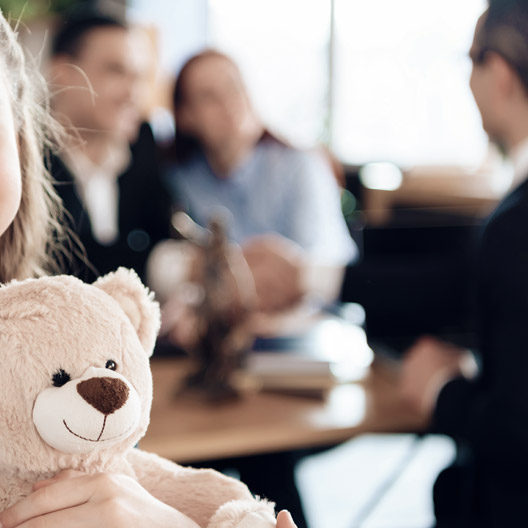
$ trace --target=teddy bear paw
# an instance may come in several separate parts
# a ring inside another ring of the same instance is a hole
[[[221,506],[217,511],[209,523],[208,528],[275,528],[274,504],[270,502],[260,499],[261,500],[237,500],[231,501]]]

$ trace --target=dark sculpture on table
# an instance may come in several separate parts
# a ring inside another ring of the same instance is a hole
[[[186,388],[196,389],[205,394],[211,401],[220,401],[238,396],[238,390],[234,384],[233,375],[240,367],[245,354],[252,346],[254,338],[248,324],[249,317],[253,311],[256,300],[255,288],[250,270],[239,248],[228,243],[224,225],[220,218],[214,218],[210,221],[207,231],[196,225],[188,216],[178,213],[173,220],[173,224],[180,234],[197,247],[199,256],[191,272],[190,280],[202,289],[201,299],[194,307],[197,324],[197,338],[187,351],[194,363],[194,371],[187,380]]]

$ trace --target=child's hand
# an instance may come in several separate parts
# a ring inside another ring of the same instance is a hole
[[[91,475],[69,470],[60,473],[54,478],[35,484],[33,493],[0,514],[0,527],[5,528],[27,528],[49,526],[56,528],[129,528],[174,526],[180,528],[198,528],[193,521],[178,511],[157,500],[134,480],[126,476],[102,473]]]

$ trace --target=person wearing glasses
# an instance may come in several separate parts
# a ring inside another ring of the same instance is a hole
[[[452,345],[428,337],[418,340],[405,356],[403,367],[402,388],[411,404],[431,419],[433,431],[451,436],[457,443],[456,461],[440,474],[433,489],[437,527],[503,527],[524,526],[528,518],[528,393],[528,2],[524,0],[489,0],[489,6],[477,23],[470,54],[473,65],[470,86],[482,117],[483,126],[490,138],[506,151],[513,162],[515,173],[512,189],[484,224],[475,258],[475,266],[479,373],[473,377],[473,369],[466,369],[466,354]]]

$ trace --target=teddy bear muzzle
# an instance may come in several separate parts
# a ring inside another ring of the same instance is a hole
[[[37,396],[33,410],[33,421],[40,436],[50,446],[65,453],[80,454],[103,449],[121,442],[132,434],[138,427],[141,414],[141,407],[139,395],[132,385],[119,373],[100,368],[91,367],[79,378],[71,381],[60,387],[48,387]]]

